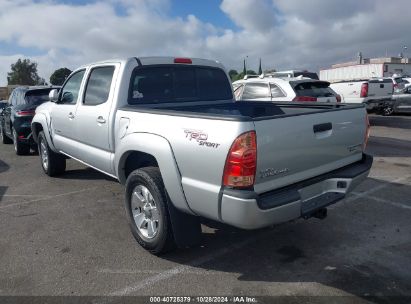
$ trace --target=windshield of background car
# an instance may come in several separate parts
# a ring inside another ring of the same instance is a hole
[[[134,70],[131,78],[128,103],[131,104],[154,103],[182,102],[197,101],[205,101],[228,100],[233,99],[231,85],[226,74],[222,69],[216,68],[197,66],[173,66],[155,66],[139,67]]]
[[[50,92],[52,88],[47,88],[49,89],[44,89],[34,90],[26,92],[25,99],[27,104],[34,105],[39,105],[45,102],[49,101],[49,92]]]
[[[330,88],[329,87],[329,83],[325,82],[304,82],[297,84],[294,88],[294,90],[297,96],[301,96],[320,97],[330,97],[335,96],[335,92]]]

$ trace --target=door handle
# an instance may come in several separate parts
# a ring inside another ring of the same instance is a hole
[[[332,123],[324,123],[322,124],[318,124],[313,126],[313,129],[314,133],[324,132],[327,131],[332,130]]]
[[[74,115],[71,111],[68,115],[69,120],[70,119],[74,119],[75,116]]]
[[[103,124],[107,121],[101,116],[99,116],[96,121],[101,124]]]

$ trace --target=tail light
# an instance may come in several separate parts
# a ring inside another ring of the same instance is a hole
[[[316,97],[306,96],[296,96],[293,100],[293,101],[298,102],[316,102],[317,100],[317,98]]]
[[[257,158],[257,150],[256,135],[255,131],[250,131],[238,136],[233,143],[227,157],[223,177],[223,185],[228,187],[237,188],[247,188],[253,186],[255,181]]]
[[[336,97],[337,103],[341,103],[341,95],[338,94],[334,97]]]
[[[174,63],[191,64],[192,64],[192,60],[189,58],[175,58],[174,61]]]
[[[35,111],[33,110],[19,110],[21,111],[16,111],[16,116],[20,117],[27,116],[33,116],[35,115]]]
[[[399,87],[399,86],[396,82],[394,85],[393,83],[393,94]]]
[[[368,140],[370,136],[370,126],[368,114],[366,114],[366,120],[365,118],[366,127],[363,146],[363,151],[365,151],[368,141]]]
[[[361,89],[360,96],[362,98],[368,97],[368,87],[369,87],[368,83],[364,83],[361,85]]]

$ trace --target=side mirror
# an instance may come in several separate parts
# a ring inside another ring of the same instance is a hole
[[[49,98],[51,102],[57,102],[58,100],[59,93],[57,89],[54,89],[50,91],[49,94]]]

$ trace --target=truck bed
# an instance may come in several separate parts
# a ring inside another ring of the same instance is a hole
[[[366,113],[364,105],[298,103],[276,104],[269,102],[242,101],[234,103],[222,103],[190,105],[171,105],[129,106],[120,110],[134,112],[138,115],[132,120],[137,121],[143,126],[142,115],[149,113],[152,118],[146,123],[158,125],[157,133],[166,138],[173,138],[178,134],[182,134],[181,129],[199,130],[207,134],[208,140],[223,145],[218,148],[227,151],[233,142],[226,140],[251,129],[256,131],[258,151],[257,162],[257,175],[254,188],[257,193],[263,193],[269,191],[340,168],[360,160],[362,156],[362,145],[365,134],[365,117]],[[171,140],[170,144],[176,152],[176,159],[180,165],[187,162],[187,151],[192,148],[186,147],[179,152],[180,146],[191,143]],[[219,164],[220,172],[210,173],[206,176],[213,176],[213,180],[206,182],[215,183],[216,188],[220,183],[226,155],[223,151],[221,159],[212,161]],[[210,159],[210,155],[217,155],[206,149],[200,149],[194,154],[200,159]],[[204,174],[206,168],[202,168],[197,172],[188,178],[193,181]],[[190,171],[201,166],[196,163],[190,165]],[[182,171],[184,188],[184,171],[183,167]],[[271,173],[265,176],[266,171]],[[129,132],[135,131],[131,128]]]
[[[197,118],[229,120],[246,121],[252,121],[286,117],[335,111],[347,110],[364,107],[363,105],[330,104],[300,103],[273,103],[270,101],[265,102],[247,101],[241,101],[234,103],[225,103],[189,105],[167,105],[163,104],[159,105],[130,105],[121,109],[127,111],[133,111],[149,113],[153,113],[161,115],[182,116]]]

